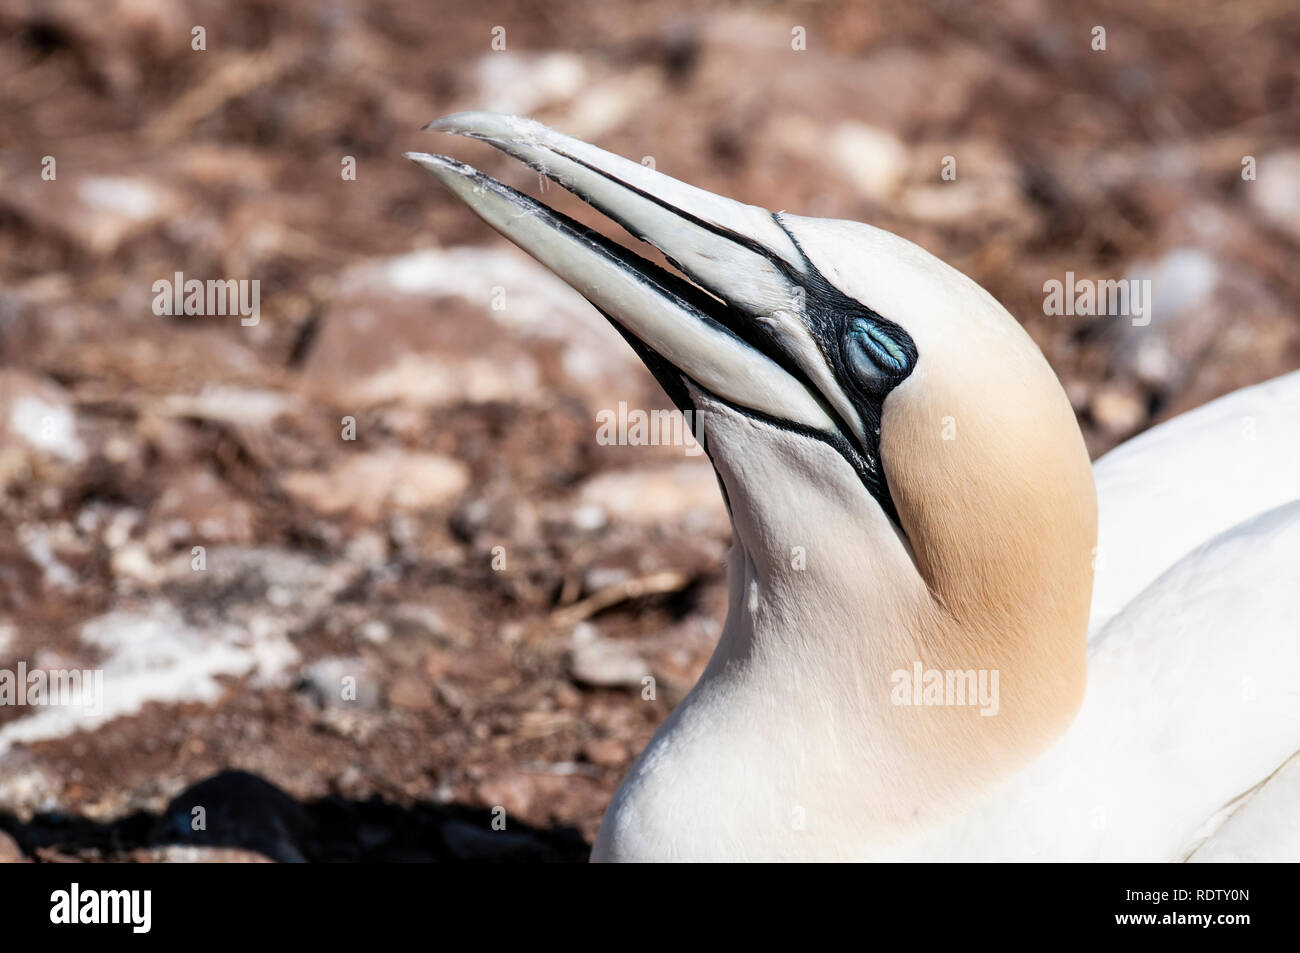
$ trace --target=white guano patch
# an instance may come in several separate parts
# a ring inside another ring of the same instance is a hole
[[[221,622],[201,629],[187,622],[173,605],[160,601],[140,609],[116,610],[90,620],[82,627],[82,640],[98,650],[103,660],[94,668],[103,672],[103,701],[96,712],[74,707],[47,707],[0,727],[0,755],[17,744],[26,744],[92,730],[118,717],[137,713],[147,702],[216,702],[224,691],[218,676],[255,676],[262,680],[275,680],[300,659],[281,626],[268,620],[255,620],[249,628]]]

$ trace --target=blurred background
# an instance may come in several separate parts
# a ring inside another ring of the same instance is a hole
[[[448,152],[592,224],[600,217],[486,146],[418,131],[430,118],[470,107],[525,114],[694,184],[772,209],[871,222],[916,242],[979,281],[1028,327],[1063,381],[1094,456],[1176,412],[1300,366],[1300,9],[1293,0],[946,3],[934,2],[602,3],[0,0],[0,668],[102,670],[102,710],[0,704],[0,858],[51,860],[583,859],[605,805],[632,758],[700,671],[720,630],[728,525],[708,461],[676,447],[599,446],[600,410],[670,406],[623,342],[577,295],[484,226],[400,153]],[[1045,314],[1044,282],[1082,278],[1151,280],[1152,320]],[[260,282],[258,317],[157,315],[155,281],[187,278]]]

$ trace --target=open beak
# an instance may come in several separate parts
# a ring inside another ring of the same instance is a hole
[[[671,394],[675,391],[665,377],[674,373],[735,406],[821,433],[863,441],[863,423],[831,372],[806,315],[804,278],[813,270],[774,214],[692,187],[639,164],[555,132],[531,120],[472,111],[435,120],[426,128],[483,139],[541,172],[661,251],[691,282],[644,259],[550,208],[451,158],[421,153],[407,153],[486,221],[584,295],[622,331]]]

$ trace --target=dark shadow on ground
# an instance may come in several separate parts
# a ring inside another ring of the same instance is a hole
[[[494,830],[492,811],[457,805],[418,805],[409,808],[377,798],[359,802],[331,796],[314,802],[299,802],[257,774],[227,770],[190,787],[171,802],[161,816],[142,812],[105,823],[63,814],[43,814],[28,822],[0,813],[0,828],[14,838],[28,858],[129,859],[132,852],[168,845],[239,848],[282,862],[434,862],[438,861],[585,862],[591,848],[572,827],[536,828],[507,817],[505,830]],[[207,829],[193,830],[194,818],[202,817]]]

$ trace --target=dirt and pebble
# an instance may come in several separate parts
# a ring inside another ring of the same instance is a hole
[[[527,114],[694,184],[776,209],[869,221],[912,239],[973,276],[1021,319],[1062,378],[1094,455],[1176,412],[1300,366],[1300,19],[1292,2],[915,3],[484,3],[0,1],[0,669],[99,670],[105,687],[98,710],[0,705],[0,861],[582,859],[622,772],[709,657],[725,604],[726,517],[707,461],[678,447],[601,446],[595,438],[600,410],[667,406],[620,338],[575,294],[485,228],[400,153],[446,150],[592,224],[600,218],[483,145],[418,131],[430,118],[469,107]],[[1152,279],[1152,321],[1044,314],[1044,282],[1065,277]],[[258,318],[158,315],[156,281],[185,278],[259,280]]]

